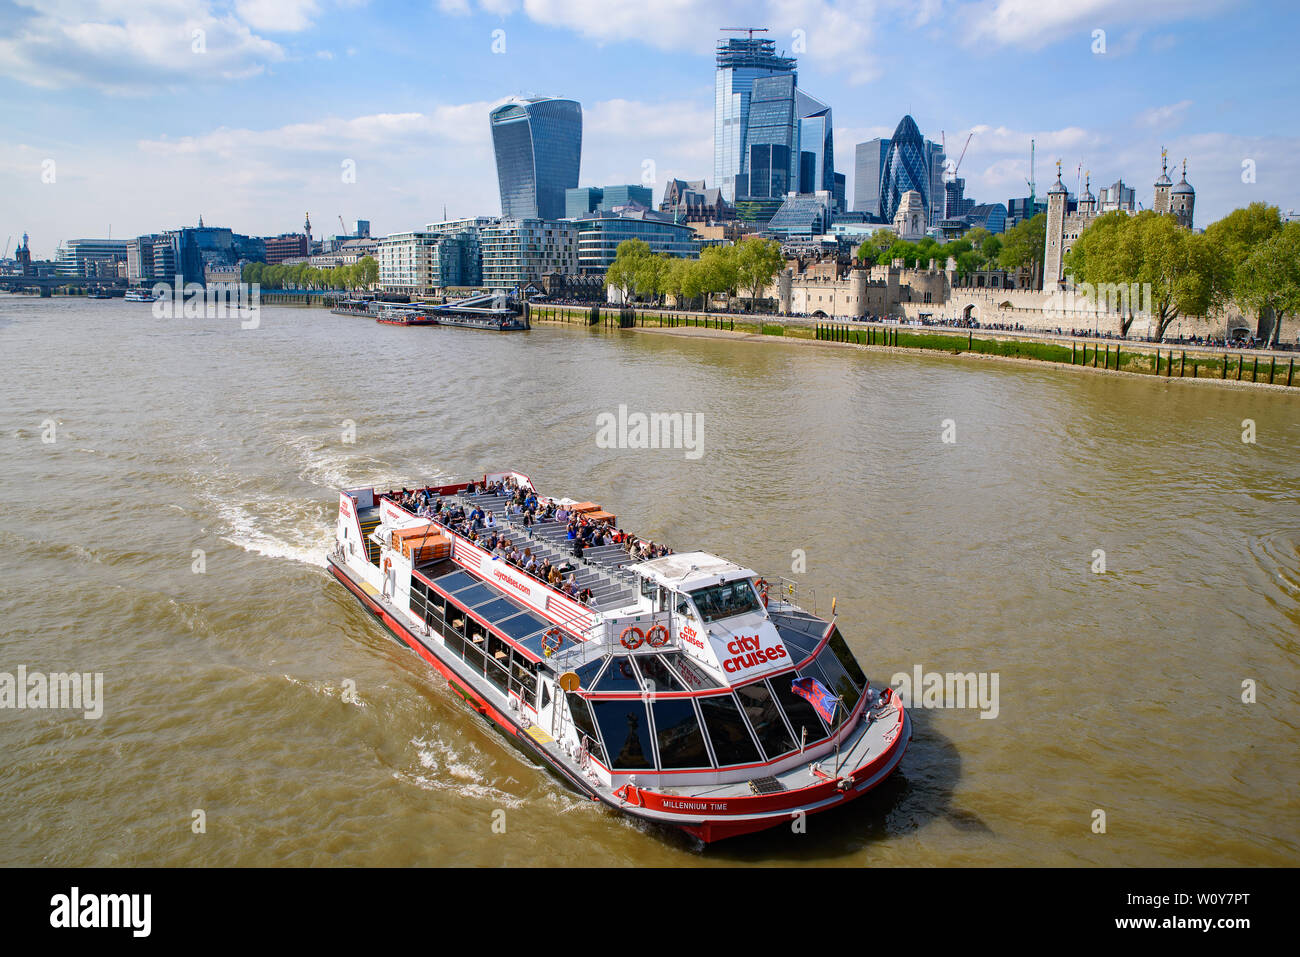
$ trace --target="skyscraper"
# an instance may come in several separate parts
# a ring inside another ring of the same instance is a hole
[[[876,219],[882,219],[881,204],[881,194],[882,176],[891,141],[880,137],[857,145],[855,151],[855,172],[854,211],[865,213]]]
[[[882,172],[881,196],[882,216],[887,220],[892,221],[904,194],[911,189],[919,192],[927,217],[931,206],[932,185],[934,177],[929,151],[912,116],[908,115],[901,120],[892,137]]]
[[[730,203],[736,200],[736,177],[744,172],[751,95],[754,82],[761,78],[795,73],[796,60],[776,55],[774,40],[751,37],[745,38],[730,38],[717,43],[715,86],[714,172],[713,183],[722,189],[722,197]]]
[[[790,74],[758,78],[752,85],[749,113],[745,136],[744,163],[741,172],[748,177],[745,195],[752,198],[783,198],[787,192],[799,189],[799,128],[796,119],[796,75]]]
[[[501,196],[502,216],[506,218],[557,220],[565,216],[565,191],[578,186],[582,135],[582,113],[580,104],[572,100],[544,97],[512,98],[489,112]]]
[[[798,89],[796,93],[796,110],[799,120],[800,173],[797,190],[801,193],[811,193],[823,190],[834,192],[834,159],[832,111],[828,105]]]

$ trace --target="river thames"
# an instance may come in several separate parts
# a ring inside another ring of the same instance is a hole
[[[0,296],[4,516],[0,518],[0,671],[103,673],[102,717],[66,710],[0,709],[0,864],[11,865],[840,865],[1293,865],[1300,861],[1300,487],[1300,401],[1294,395],[1075,373],[1045,366],[552,326],[507,335],[437,327],[397,328],[308,308],[264,307],[258,329],[231,319],[155,319],[148,304]],[[807,833],[772,832],[704,848],[586,801],[513,749],[324,571],[339,487],[423,483],[506,467],[529,473],[541,491],[600,501],[631,532],[794,578],[824,614],[835,597],[842,631],[876,687],[916,670],[997,675],[997,709],[914,708],[915,736],[899,774],[847,808],[807,819]],[[596,417],[623,405],[632,411],[702,413],[702,451],[600,448]]]

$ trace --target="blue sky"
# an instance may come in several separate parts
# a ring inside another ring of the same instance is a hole
[[[370,218],[376,235],[413,228],[443,217],[500,212],[486,111],[505,95],[531,93],[575,97],[584,107],[583,186],[655,178],[657,198],[667,177],[712,179],[713,47],[723,26],[758,25],[799,60],[799,83],[834,110],[837,168],[851,178],[854,143],[890,132],[908,111],[926,136],[959,146],[976,131],[961,169],[969,197],[992,202],[1026,194],[1031,136],[1038,141],[1038,191],[1045,192],[1060,157],[1072,189],[1080,166],[1091,171],[1094,188],[1122,176],[1148,206],[1163,144],[1174,164],[1187,156],[1200,226],[1254,200],[1300,208],[1300,144],[1294,108],[1300,97],[1293,42],[1300,15],[1291,3],[1224,0],[857,0],[636,0],[432,0],[424,4],[355,0],[142,0],[126,3],[67,0],[0,0],[0,233],[31,233],[35,254],[48,257],[62,238],[135,235],[203,220],[259,236],[297,229],[309,210],[316,234],[337,232],[338,219]],[[355,182],[343,181],[347,161],[355,164]],[[1243,163],[1253,164],[1254,182],[1243,182]]]

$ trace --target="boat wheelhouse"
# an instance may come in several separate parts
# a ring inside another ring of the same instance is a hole
[[[390,631],[431,665],[471,706],[580,792],[635,817],[680,828],[706,842],[769,828],[845,803],[878,785],[898,766],[911,736],[910,718],[896,697],[872,688],[835,623],[795,605],[794,585],[704,552],[671,553],[645,561],[615,541],[574,549],[568,523],[614,529],[617,519],[595,503],[540,495],[522,472],[495,472],[475,481],[384,493],[365,488],[342,491],[330,570]],[[504,556],[524,550],[562,570],[569,593],[581,589],[582,602]],[[439,501],[436,518],[400,504]],[[561,520],[520,515],[524,502]]]

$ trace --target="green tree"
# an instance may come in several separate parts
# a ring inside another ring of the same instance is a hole
[[[374,257],[367,255],[358,260],[355,265],[357,270],[355,282],[364,288],[369,288],[378,282],[379,274],[379,269],[377,261]]]
[[[1113,283],[1126,287],[1136,282],[1141,290],[1149,288],[1156,340],[1162,339],[1170,323],[1181,315],[1201,315],[1222,302],[1228,291],[1220,280],[1221,271],[1216,265],[1213,245],[1204,234],[1195,234],[1179,226],[1174,217],[1147,210],[1132,216],[1117,213],[1102,215],[1084,231],[1066,259],[1067,271],[1078,281],[1093,283]],[[1132,319],[1120,322],[1125,334]]]
[[[1300,222],[1288,222],[1263,241],[1258,243],[1235,273],[1235,293],[1239,302],[1261,315],[1271,311],[1273,319],[1268,339],[1275,349],[1280,342],[1283,317],[1300,315]]]
[[[776,275],[784,265],[779,243],[773,240],[766,240],[755,237],[747,237],[734,247],[738,285],[749,292],[751,301],[756,303],[763,290],[771,283]]]
[[[1028,219],[1022,220],[1003,234],[1001,247],[997,255],[998,266],[1009,272],[1029,271],[1031,288],[1039,288],[1042,283],[1042,270],[1046,239],[1046,213],[1039,213]]]
[[[715,246],[706,248],[702,251],[700,262],[702,293],[725,293],[730,296],[734,294],[739,282],[739,274],[736,259],[735,246]]]

